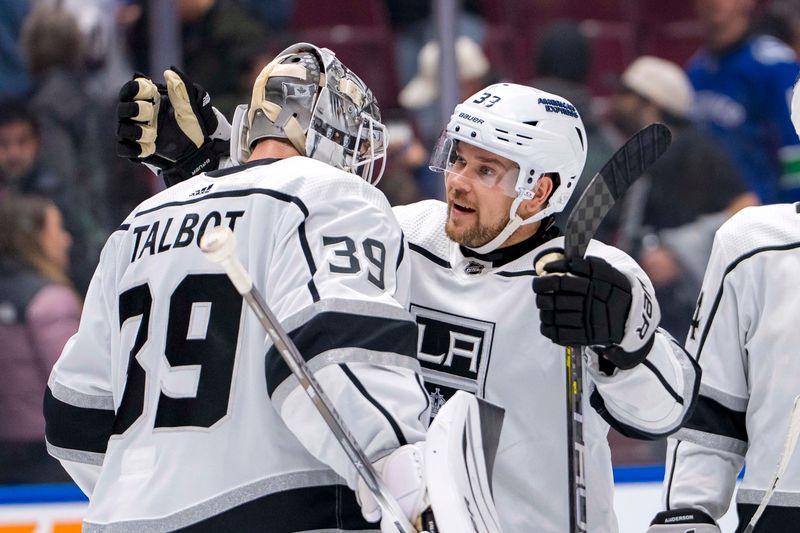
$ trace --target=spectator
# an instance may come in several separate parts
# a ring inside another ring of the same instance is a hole
[[[77,287],[86,288],[95,264],[87,257],[86,229],[81,214],[78,210],[79,203],[72,201],[80,192],[69,189],[63,177],[43,163],[41,136],[36,119],[28,109],[25,102],[20,100],[8,100],[0,102],[0,199],[11,194],[33,194],[45,197],[53,201],[64,215],[66,226],[71,234],[75,236],[76,244],[72,249],[72,279]]]
[[[19,48],[19,39],[22,23],[30,9],[30,2],[26,0],[0,0],[0,97],[24,97],[30,89],[31,82]]]
[[[544,30],[540,39],[535,59],[537,77],[529,84],[542,90],[562,96],[570,101],[577,109],[584,123],[588,140],[587,160],[578,185],[578,191],[572,195],[572,204],[578,199],[587,179],[592,177],[613,154],[617,143],[611,136],[609,129],[592,109],[592,98],[587,85],[587,80],[591,63],[591,53],[590,44],[575,22],[562,21],[553,23]],[[559,221],[571,212],[571,205],[556,216]],[[600,239],[609,239],[611,235],[603,235]]]
[[[800,70],[794,51],[775,37],[754,35],[749,29],[755,0],[696,0],[697,14],[704,27],[706,44],[689,62],[687,72],[696,92],[696,99],[693,118],[717,138],[732,157],[750,189],[757,194],[763,203],[800,200],[800,143],[789,118],[788,97]]]
[[[64,481],[69,479],[56,460],[48,457],[45,445],[42,401],[49,373],[67,341],[78,329],[81,304],[66,275],[71,237],[62,226],[60,212],[53,202],[36,196],[8,197],[0,203],[0,272],[0,376],[0,483]]]
[[[756,23],[756,31],[774,36],[784,42],[794,50],[796,55],[800,55],[800,0],[772,0],[767,7],[766,10]]]
[[[440,123],[438,114],[433,107],[439,95],[439,76],[441,75],[439,67],[439,44],[435,41],[430,41],[419,51],[416,76],[399,92],[398,99],[402,107],[412,112],[419,138],[423,145],[433,147],[444,125]],[[490,64],[480,45],[469,37],[461,36],[456,40],[455,47],[456,60],[459,77],[459,100],[463,100],[491,83],[493,76],[490,69]],[[424,197],[439,199],[443,197],[443,181],[431,173],[426,173],[420,178],[419,185]]]
[[[419,52],[424,45],[436,37],[436,31],[432,0],[385,0],[389,18],[395,39],[395,55],[399,81],[401,85],[407,84],[414,76],[417,69],[417,60]],[[458,13],[456,22],[456,34],[466,36],[478,43],[483,42],[486,24],[480,14],[482,9],[480,0],[465,0],[459,3],[461,8]]]
[[[749,192],[734,164],[713,138],[692,125],[689,121],[693,92],[689,81],[680,67],[666,60],[644,55],[635,61],[623,72],[621,88],[612,101],[613,119],[622,133],[629,136],[651,122],[665,122],[672,130],[674,142],[666,154],[635,184],[625,200],[621,220],[621,243],[636,258],[653,282],[662,310],[662,326],[680,340],[684,339],[689,326],[716,229],[730,216],[741,208],[758,203],[757,197]]]
[[[428,179],[437,185],[441,183],[440,177],[429,170],[429,153],[417,137],[410,122],[398,116],[392,119],[390,115],[385,118],[389,142],[387,148],[385,178],[379,182],[378,187],[386,196],[392,206],[404,205],[425,199],[419,184]]]
[[[94,266],[99,255],[99,250],[113,224],[110,220],[107,189],[115,159],[113,130],[105,118],[113,113],[110,104],[93,99],[84,85],[86,69],[85,41],[73,16],[61,8],[39,6],[31,12],[24,25],[22,35],[22,46],[34,78],[35,88],[29,106],[39,125],[42,149],[40,155],[42,167],[56,170],[63,177],[65,189],[69,194],[70,215],[80,215],[79,225],[84,231],[82,240],[85,244],[84,256],[90,265]]]

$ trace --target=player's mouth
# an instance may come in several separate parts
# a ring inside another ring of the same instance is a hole
[[[451,216],[466,216],[475,213],[475,209],[470,208],[462,204],[455,202],[451,202]]]

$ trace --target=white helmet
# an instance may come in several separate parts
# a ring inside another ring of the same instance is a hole
[[[382,123],[378,104],[371,91],[362,80],[339,61],[331,50],[306,43],[298,43],[287,48],[263,69],[255,81],[250,106],[240,105],[234,119],[233,162],[245,162],[256,140],[267,138],[287,139],[303,155],[359,175],[371,183],[378,183],[385,167],[386,129]]]
[[[531,223],[563,210],[575,189],[586,160],[587,142],[584,125],[575,107],[562,97],[530,87],[511,83],[500,83],[489,86],[457,106],[431,158],[431,169],[439,171],[448,170],[457,141],[468,143],[511,160],[518,165],[519,170],[505,189],[506,194],[515,198],[509,213],[510,222],[496,238],[475,251],[486,253],[497,248],[521,225]],[[544,174],[557,173],[560,181],[543,210],[523,221],[515,212],[523,200],[533,198],[538,181]]]

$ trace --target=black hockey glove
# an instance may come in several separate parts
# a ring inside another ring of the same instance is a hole
[[[601,258],[595,257],[552,260],[544,266],[546,274],[533,278],[533,288],[540,313],[541,332],[555,343],[563,346],[576,345],[589,346],[620,369],[629,369],[640,363],[648,354],[652,345],[655,325],[648,322],[646,327],[640,327],[641,336],[635,332],[626,335],[634,298],[634,290],[644,294],[646,298],[637,298],[637,306],[649,309],[648,314],[652,317],[654,307],[652,298],[644,287],[633,287],[626,276]]]
[[[167,186],[171,186],[196,174],[218,168],[220,158],[229,153],[230,128],[226,121],[220,121],[211,104],[210,96],[200,85],[193,83],[175,66],[163,72],[167,85],[158,84],[141,75],[123,85],[119,94],[117,135],[118,139],[117,154],[137,162],[143,162],[158,168]]]
[[[647,533],[686,533],[688,530],[696,533],[720,533],[720,529],[712,517],[699,509],[687,508],[681,508],[657,513],[651,523]]]

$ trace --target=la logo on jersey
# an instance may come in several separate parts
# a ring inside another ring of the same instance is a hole
[[[492,342],[495,324],[488,322],[449,313],[412,304],[410,310],[416,321],[419,330],[418,347],[418,356],[433,408],[432,417],[443,403],[458,390],[463,390],[473,393],[482,393]]]

